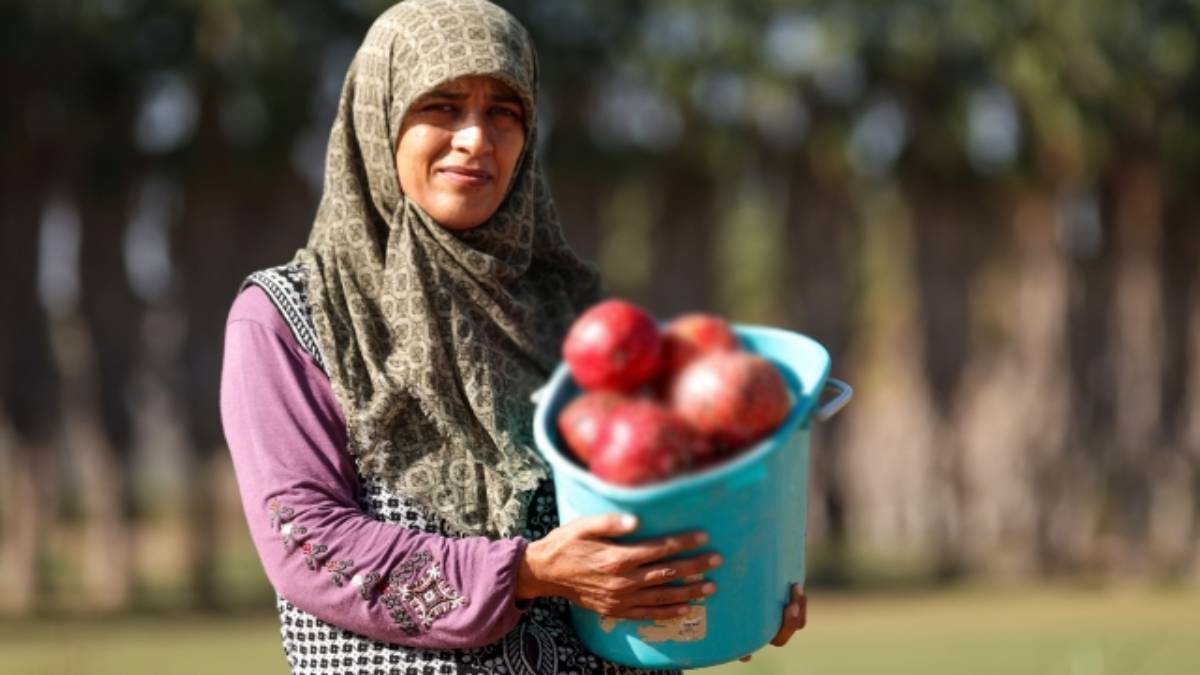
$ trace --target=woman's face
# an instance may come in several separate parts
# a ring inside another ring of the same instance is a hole
[[[488,77],[466,76],[452,81],[424,94],[409,107],[401,126],[395,161],[402,191],[443,227],[455,230],[469,229],[482,224],[492,216],[505,198],[525,141],[524,110],[517,94],[500,81]]]

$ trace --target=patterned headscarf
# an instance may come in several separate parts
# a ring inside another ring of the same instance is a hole
[[[316,329],[334,391],[346,417],[350,449],[361,475],[417,500],[460,533],[511,536],[524,524],[526,503],[547,470],[533,449],[531,393],[543,383],[557,362],[561,340],[575,315],[600,295],[598,274],[568,248],[535,154],[537,65],[531,41],[523,27],[504,10],[483,0],[407,0],[388,9],[371,27],[348,72],[328,148],[323,193],[308,244],[295,258],[305,268]],[[401,192],[394,158],[401,124],[408,107],[424,92],[465,75],[490,76],[508,85],[522,99],[526,121],[525,143],[507,198],[488,222],[458,233],[444,228]]]

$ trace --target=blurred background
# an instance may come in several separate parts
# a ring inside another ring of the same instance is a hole
[[[543,70],[541,149],[569,241],[602,267],[610,289],[665,317],[695,309],[802,331],[823,342],[858,397],[846,411],[816,432],[810,517],[810,626],[789,645],[727,672],[1194,673],[1200,660],[1200,550],[1200,5],[1186,0],[725,1],[517,0],[503,2],[535,35]],[[319,195],[326,139],[345,70],[370,21],[391,3],[377,0],[92,0],[0,0],[0,298],[0,672],[27,674],[176,672],[285,673],[268,587],[246,534],[216,409],[224,315],[248,272],[287,261],[305,241]]]

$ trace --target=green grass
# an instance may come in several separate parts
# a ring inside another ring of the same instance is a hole
[[[748,666],[736,663],[704,671],[708,673],[751,675],[806,673],[817,675],[877,675],[1194,675],[1200,671],[1200,590],[1173,588],[1107,589],[1026,588],[1013,590],[973,589],[883,595],[839,594],[815,591],[810,596],[809,625],[785,649],[764,648]],[[168,616],[16,621],[0,621],[0,673],[15,675],[287,675],[273,615],[247,617]]]
[[[766,648],[755,655],[753,675],[772,673],[811,673],[815,675],[901,674],[940,675],[1194,675],[1200,672],[1200,596],[1195,590],[1129,589],[1103,591],[1053,588],[1012,590],[973,590],[867,597],[856,596],[810,597],[809,624],[785,649]],[[734,673],[737,669],[726,666],[709,672]]]

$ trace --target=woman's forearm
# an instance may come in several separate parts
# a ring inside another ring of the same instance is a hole
[[[519,620],[521,609],[515,605],[519,567],[525,551],[525,540],[455,539],[375,520],[362,512],[355,498],[358,488],[355,466],[345,449],[345,426],[327,378],[301,350],[265,294],[251,287],[235,303],[227,328],[221,395],[222,417],[250,531],[267,576],[280,594],[299,608],[331,624],[383,641],[432,648],[460,648],[478,646],[498,639]]]
[[[269,500],[250,530],[264,568],[277,591],[294,605],[328,623],[377,640],[426,648],[469,648],[491,643],[509,631],[520,618],[520,610],[515,604],[516,569],[523,556],[524,541],[518,539],[491,541],[484,538],[456,539],[381,522],[342,507],[330,506],[297,489],[291,489]],[[270,522],[281,509],[288,517]],[[253,506],[247,505],[248,518],[255,518]]]

